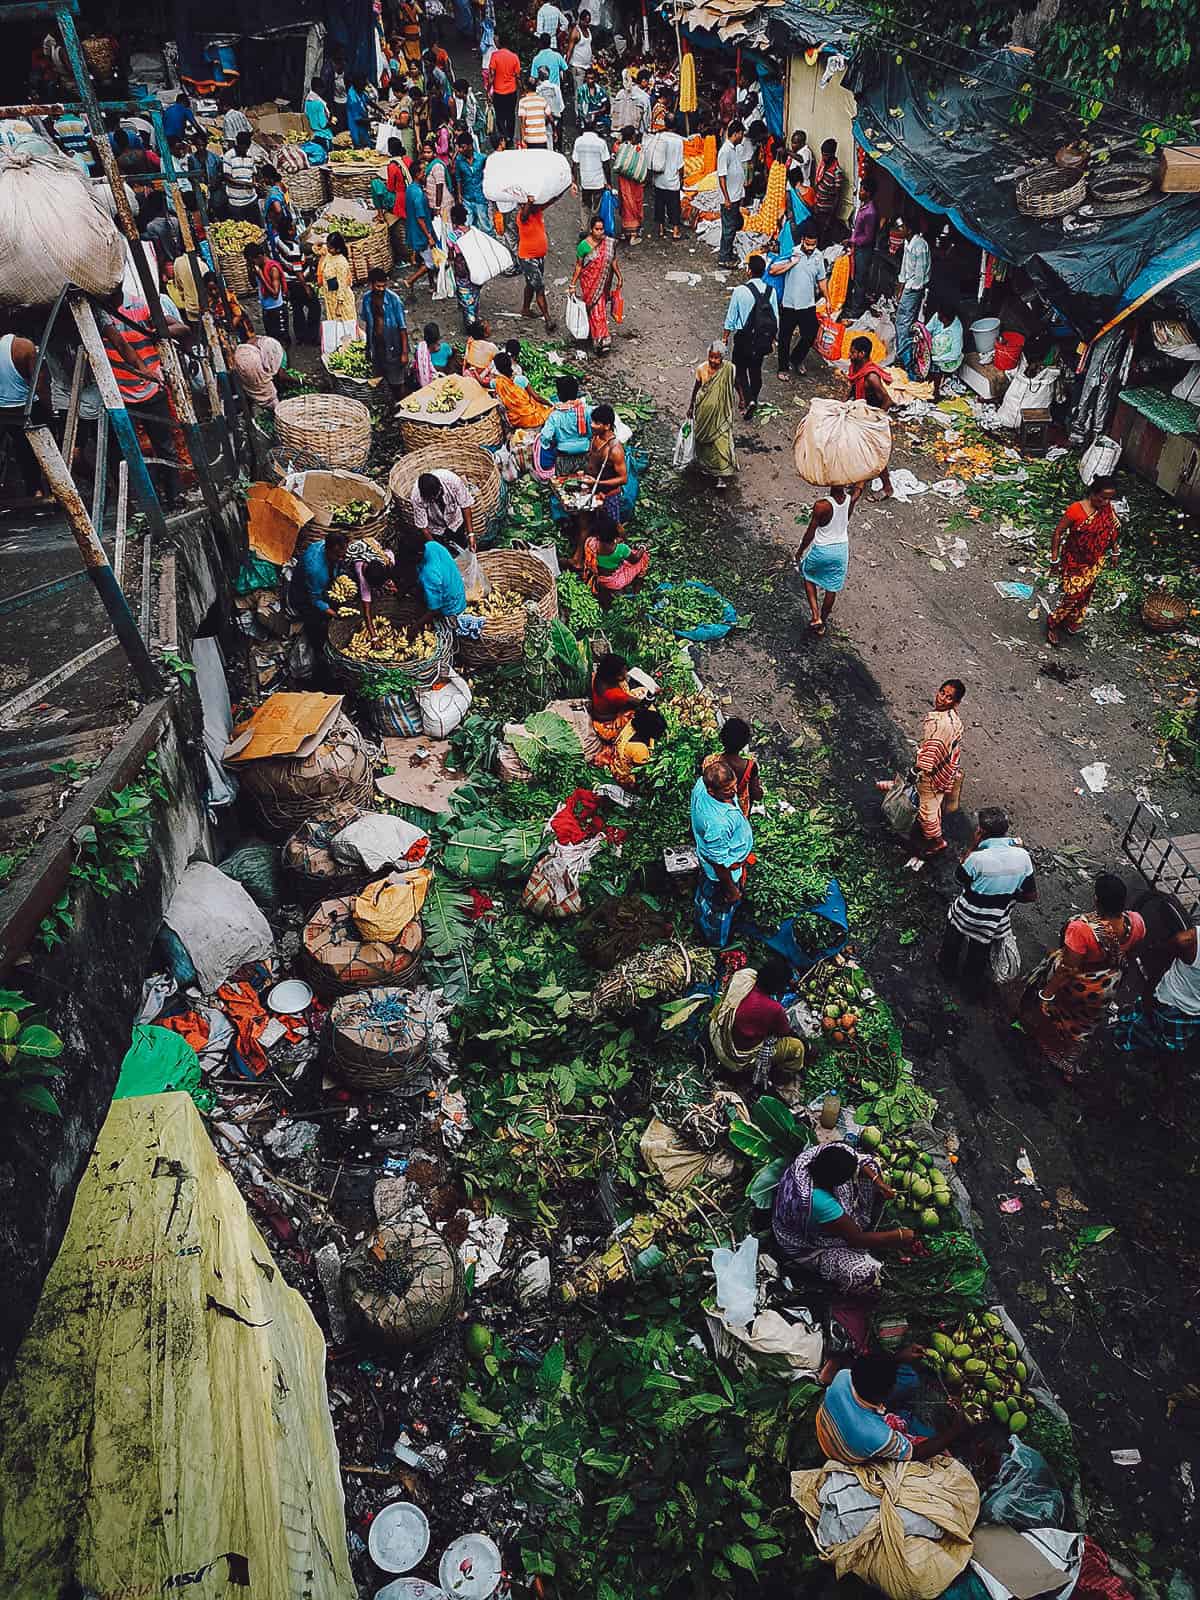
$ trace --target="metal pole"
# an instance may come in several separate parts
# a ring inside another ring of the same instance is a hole
[[[76,290],[70,297],[70,307],[90,363],[105,410],[122,454],[128,463],[135,494],[154,529],[165,541],[168,537],[165,515],[149,473],[135,430],[116,381],[90,302]]]
[[[68,467],[49,428],[37,426],[27,430],[27,437],[47,481],[66,514],[88,575],[99,595],[117,636],[132,666],[143,694],[149,699],[162,693],[161,677],[136,624]]]

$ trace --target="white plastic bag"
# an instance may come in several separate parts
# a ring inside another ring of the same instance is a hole
[[[683,470],[693,461],[695,450],[693,421],[686,417],[677,431],[673,457],[673,465],[678,470]]]
[[[416,696],[425,732],[431,738],[444,739],[454,732],[464,719],[472,701],[472,692],[466,681],[452,670],[447,679],[428,690],[419,690]]]
[[[997,408],[996,421],[1001,428],[1016,429],[1020,427],[1023,408],[1030,403],[1029,398],[1031,387],[1029,380],[1022,376],[1014,376],[1010,381],[1000,404]]]
[[[321,354],[328,355],[334,353],[344,344],[354,340],[357,333],[357,321],[352,319],[328,319],[321,322]]]
[[[405,819],[384,813],[367,812],[338,832],[330,842],[329,849],[335,860],[344,865],[362,868],[371,873],[377,873],[386,867],[405,868],[423,860],[429,845],[428,835],[419,827]]]
[[[1018,945],[1014,934],[1011,931],[1002,937],[993,941],[990,947],[990,963],[992,979],[998,984],[1004,984],[1016,978],[1021,971],[1021,959]]]
[[[570,188],[572,181],[571,165],[564,155],[546,149],[496,151],[486,159],[483,176],[484,195],[489,201],[521,204],[528,198],[536,204],[546,205]]]
[[[506,483],[513,483],[520,477],[520,468],[510,448],[504,445],[492,452],[494,460],[502,480]]]
[[[106,296],[121,283],[126,261],[125,241],[109,215],[96,203],[91,187],[74,161],[58,153],[41,154],[28,150],[0,151],[0,304],[18,306],[50,305],[69,282],[91,295]]]
[[[891,453],[891,429],[886,413],[864,401],[839,401],[817,397],[811,401],[808,412],[797,427],[794,444],[794,461],[797,473],[809,484],[819,487],[855,484],[873,479],[887,467]]]
[[[565,314],[565,322],[568,333],[578,342],[586,342],[589,336],[589,328],[587,312],[582,300],[576,294],[569,294],[566,301]]]
[[[750,1233],[733,1251],[721,1246],[712,1252],[712,1264],[716,1279],[716,1300],[724,1321],[734,1328],[747,1326],[754,1317],[756,1304],[758,1239]]]
[[[452,267],[447,256],[438,267],[435,285],[432,296],[433,300],[441,300],[455,298],[455,285]]]
[[[1079,469],[1080,479],[1089,486],[1097,477],[1107,476],[1115,470],[1121,455],[1121,444],[1106,436],[1100,434],[1084,452],[1080,460]]]
[[[475,551],[468,550],[454,560],[462,579],[468,602],[480,600],[489,592],[490,585]]]

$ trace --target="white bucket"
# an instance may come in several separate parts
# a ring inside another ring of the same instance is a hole
[[[991,361],[1000,328],[1000,320],[996,318],[985,318],[972,323],[969,330],[973,338],[978,355],[986,362]]]

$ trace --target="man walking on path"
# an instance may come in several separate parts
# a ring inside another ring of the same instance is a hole
[[[610,181],[610,157],[608,144],[597,132],[593,124],[588,123],[575,141],[571,154],[576,169],[580,203],[581,231],[586,233],[599,206],[601,198]]]
[[[1018,839],[1011,837],[1009,818],[999,806],[981,809],[972,847],[955,874],[961,890],[949,909],[947,925],[938,958],[939,967],[946,977],[961,978],[970,996],[981,999],[988,983],[992,948],[996,942],[1006,939],[1011,932],[1010,913],[1014,902],[1031,903],[1038,897],[1033,861]]]
[[[753,417],[761,387],[763,362],[775,340],[777,327],[774,297],[766,282],[766,259],[756,252],[747,259],[748,282],[735,287],[731,295],[724,326],[727,341],[732,333],[732,356],[737,390],[746,421]]]
[[[667,129],[659,134],[654,157],[654,218],[660,239],[666,238],[666,228],[671,228],[671,237],[676,240],[681,239],[681,184],[685,158],[684,143],[679,131],[683,119],[676,113],[671,119]]]
[[[726,139],[719,150],[716,170],[722,198],[721,213],[721,235],[717,266],[731,267],[735,264],[733,252],[735,238],[742,225],[742,203],[745,193],[745,171],[740,148],[745,136],[744,126],[739,120],[729,124]]]
[[[942,814],[947,795],[951,795],[950,810],[957,810],[962,783],[960,768],[963,725],[957,709],[966,693],[965,685],[958,679],[944,681],[936,694],[931,712],[925,717],[915,759],[918,813],[914,831],[919,831],[918,853],[928,861],[948,848],[942,832]]]
[[[547,333],[553,332],[556,326],[550,317],[545,290],[545,261],[548,251],[548,242],[544,217],[545,207],[537,204],[528,197],[517,212],[518,264],[525,278],[522,316],[531,317],[534,301],[542,315]]]
[[[521,73],[521,63],[516,53],[506,47],[499,47],[492,53],[487,68],[497,133],[501,135],[511,144],[515,136],[515,119]]]
[[[805,361],[818,335],[818,321],[815,307],[817,295],[828,296],[824,258],[818,251],[815,231],[810,227],[804,233],[798,249],[769,268],[772,276],[785,275],[779,311],[778,370],[779,379],[789,379],[792,370],[801,375],[805,370]],[[795,334],[800,336],[792,352],[792,341]]]

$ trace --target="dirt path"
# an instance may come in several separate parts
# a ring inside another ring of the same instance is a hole
[[[1089,880],[1100,867],[1121,869],[1120,833],[1139,793],[1161,803],[1176,832],[1200,827],[1198,799],[1158,769],[1153,731],[1155,644],[1130,643],[1111,619],[1099,619],[1093,639],[1056,655],[1043,644],[1041,622],[994,590],[995,579],[1020,578],[1021,555],[977,525],[962,533],[971,552],[965,567],[938,572],[928,564],[954,507],[931,494],[906,505],[864,505],[852,524],[852,566],[830,641],[809,645],[801,590],[788,571],[811,495],[793,473],[790,444],[800,400],[837,390],[815,355],[810,378],[786,384],[769,375],[763,393],[783,414],[739,429],[740,478],[728,497],[730,556],[743,606],[755,595],[754,626],[707,653],[702,671],[738,711],[796,738],[824,707],[826,737],[832,737],[840,797],[886,851],[872,780],[898,761],[938,681],[951,674],[966,679],[966,804],[1004,803],[1039,863],[1041,903],[1018,914],[1026,969],[1051,942],[1066,915],[1090,902]],[[1003,1297],[1024,1325],[1075,1420],[1094,1530],[1145,1579],[1163,1580],[1177,1567],[1195,1567],[1194,1477],[1200,1473],[1198,1412],[1182,1405],[1167,1422],[1168,1397],[1196,1379],[1197,1254],[1184,1220],[1194,1214],[1195,1122],[1171,1128],[1159,1119],[1156,1086],[1103,1058],[1091,1087],[1073,1093],[1029,1062],[999,1000],[991,1009],[963,1008],[930,971],[951,876],[944,866],[879,936],[871,960],[876,977],[901,1014],[920,1073],[958,1131],[963,1172]],[[706,250],[685,244],[646,245],[623,256],[629,317],[610,357],[589,367],[589,393],[599,398],[606,369],[646,390],[669,416],[682,414],[695,362],[721,327],[728,291]],[[576,220],[570,199],[551,213],[550,305],[559,321]],[[500,339],[538,325],[519,322],[520,284],[509,279],[485,291],[485,312]],[[935,461],[912,446],[922,432],[905,426],[895,458],[929,482],[942,475]],[[1076,1261],[1065,1254],[1081,1224],[1116,1224],[1113,1237]],[[1079,771],[1096,760],[1109,764],[1108,789],[1092,796]],[[1028,1151],[1039,1187],[1016,1185],[1019,1150]],[[1100,706],[1088,691],[1114,682],[1125,703]],[[1139,1448],[1141,1467],[1116,1466],[1110,1451]],[[672,270],[703,274],[696,288],[665,279]],[[917,943],[901,945],[900,933],[912,923],[925,929]],[[1001,1196],[1021,1198],[1019,1213],[1000,1212]],[[971,823],[955,819],[959,843]]]

